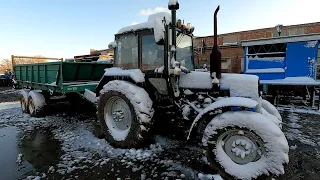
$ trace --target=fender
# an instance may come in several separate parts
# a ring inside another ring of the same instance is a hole
[[[110,68],[106,68],[104,74],[100,80],[100,81],[96,89],[96,95],[99,96],[99,93],[105,84],[112,80],[117,80],[122,79],[136,84],[140,83],[144,83],[145,81],[144,75],[140,69],[133,69],[125,70],[120,68],[114,67]]]
[[[257,101],[248,98],[240,97],[226,97],[228,98],[224,98],[213,103],[201,111],[197,116],[193,122],[189,130],[189,134],[188,135],[187,140],[189,140],[191,132],[195,126],[202,117],[208,113],[209,113],[223,107],[231,107],[232,111],[236,111],[240,109],[243,107],[251,109],[253,111],[257,111],[257,108],[259,104]]]

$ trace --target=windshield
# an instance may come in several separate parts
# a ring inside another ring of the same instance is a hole
[[[187,68],[191,71],[192,70],[194,70],[194,61],[193,52],[192,41],[192,37],[188,35],[186,35],[182,33],[177,33],[176,46],[177,44],[176,51],[176,61],[180,62],[181,66],[183,66]],[[171,32],[169,36],[170,38],[170,44],[172,43],[171,36]]]

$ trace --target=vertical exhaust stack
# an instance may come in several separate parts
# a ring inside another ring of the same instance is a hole
[[[171,18],[172,32],[172,46],[176,48],[176,23],[177,25],[176,20],[176,12],[179,8],[179,5],[178,0],[170,0],[168,4],[168,9],[171,10],[171,16],[172,20]],[[171,51],[172,55],[171,57],[175,57],[173,58],[176,59],[176,55],[175,51]]]
[[[214,43],[212,51],[210,55],[210,75],[211,73],[211,76],[214,71],[216,74],[216,76],[219,80],[221,77],[221,52],[219,51],[217,39],[217,14],[220,8],[220,6],[218,6],[215,11],[214,14]]]

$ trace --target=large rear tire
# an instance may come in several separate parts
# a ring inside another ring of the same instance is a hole
[[[43,117],[45,115],[45,111],[46,101],[44,95],[37,91],[30,91],[29,95],[28,96],[28,109],[31,117]]]
[[[30,91],[31,90],[21,90],[20,93],[21,94],[20,101],[21,108],[23,113],[29,113],[28,106],[28,95]]]
[[[264,176],[271,176],[284,174],[284,165],[289,162],[288,154],[289,148],[288,143],[283,133],[277,125],[269,120],[266,116],[258,113],[245,111],[238,111],[236,112],[226,112],[213,118],[207,126],[204,133],[202,141],[206,149],[207,159],[212,167],[223,175],[228,174],[237,179],[252,179]]]
[[[101,90],[98,106],[98,116],[102,132],[103,132],[108,142],[115,147],[124,148],[131,148],[142,147],[152,139],[152,135],[150,130],[153,123],[152,119],[154,111],[152,107],[152,102],[145,90],[135,85],[125,81],[112,81],[105,85],[102,91]]]

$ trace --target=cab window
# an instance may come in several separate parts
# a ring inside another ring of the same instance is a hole
[[[155,70],[155,69],[160,67],[163,66],[164,60],[164,46],[162,45],[157,45],[155,40],[154,35],[145,35],[143,36],[142,37],[142,70]]]
[[[116,55],[115,66],[118,67],[125,69],[137,69],[138,67],[138,36],[137,36],[133,34],[127,34],[129,35],[124,35],[119,37],[117,41]]]

